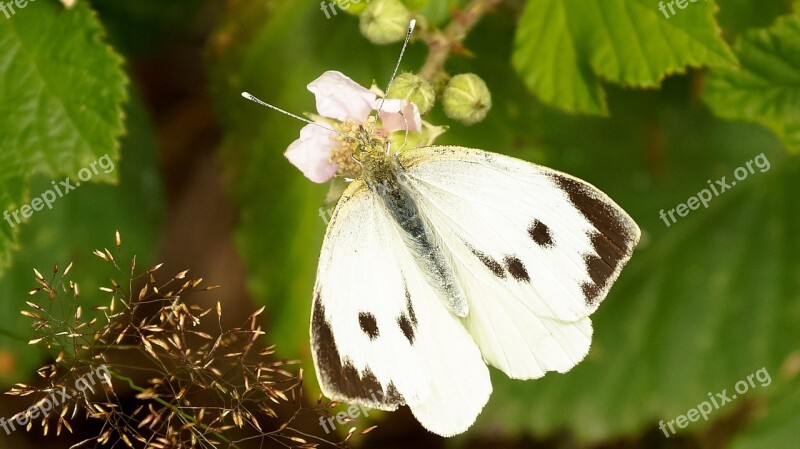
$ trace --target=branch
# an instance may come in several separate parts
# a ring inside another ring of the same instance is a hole
[[[459,48],[469,32],[483,16],[501,2],[501,0],[472,0],[463,10],[455,12],[452,20],[443,31],[436,31],[423,37],[430,49],[429,53],[419,75],[429,81],[433,80],[434,76],[444,70],[444,65],[451,51],[455,48]]]

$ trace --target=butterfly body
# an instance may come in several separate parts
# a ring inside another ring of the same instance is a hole
[[[465,295],[457,281],[455,274],[443,249],[440,239],[422,214],[414,196],[408,177],[396,156],[384,151],[380,155],[372,155],[362,171],[363,180],[373,194],[378,198],[388,214],[397,226],[407,249],[424,275],[429,285],[437,291],[439,297],[453,314],[460,317],[465,317],[469,311]]]

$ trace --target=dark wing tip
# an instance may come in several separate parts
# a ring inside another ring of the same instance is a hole
[[[582,287],[587,305],[594,306],[602,301],[624,265],[630,258],[640,236],[640,230],[631,217],[597,188],[578,179],[559,174],[553,175],[553,179],[559,188],[567,194],[569,200],[594,228],[596,231],[589,236],[595,253],[585,255],[584,260],[592,282],[583,284]]]
[[[342,358],[337,346],[331,326],[326,316],[321,296],[318,292],[314,299],[311,324],[311,339],[318,379],[323,389],[331,399],[360,404],[373,408],[385,410],[396,410],[398,406],[405,405],[405,399],[390,381],[385,388],[368,366],[359,371],[347,357]]]

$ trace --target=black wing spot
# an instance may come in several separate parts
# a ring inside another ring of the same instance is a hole
[[[496,276],[499,278],[505,278],[506,274],[504,267],[497,261],[492,258],[486,254],[480,251],[470,247],[471,252]]]
[[[379,335],[379,331],[376,319],[374,315],[370,313],[366,312],[359,312],[359,322],[361,329],[364,333],[368,335],[371,340],[375,340]]]
[[[537,244],[542,247],[552,247],[554,242],[552,236],[551,232],[549,227],[540,221],[535,218],[532,223],[528,229],[528,233],[531,239]]]
[[[504,260],[507,269],[510,274],[518,281],[530,282],[530,278],[528,273],[524,265],[520,259],[514,256],[506,256]]]
[[[404,286],[406,302],[406,311],[397,318],[398,325],[403,334],[409,342],[409,344],[413,345],[415,338],[415,334],[418,323],[418,320],[414,311],[410,293],[404,280]]]
[[[415,337],[415,331],[414,327],[408,317],[404,314],[397,319],[397,322],[403,334],[407,339],[410,342],[408,343],[413,345]]]

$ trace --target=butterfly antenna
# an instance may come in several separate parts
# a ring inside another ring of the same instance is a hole
[[[399,56],[393,72],[390,79],[388,84],[383,98],[382,98],[378,108],[377,113],[378,115],[382,110],[383,106],[386,99],[385,96],[389,91],[396,77],[398,71],[405,52],[416,24],[416,20],[412,19],[409,24],[406,36]],[[374,130],[375,125],[373,122],[372,128],[369,133]]]
[[[265,102],[259,99],[251,94],[247,92],[242,92],[242,97],[256,103],[269,108],[306,123],[318,126],[330,132],[337,133],[335,134],[344,135],[340,132],[335,130],[321,124],[297,115],[287,111]]]

